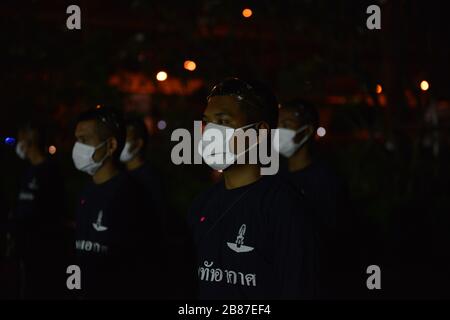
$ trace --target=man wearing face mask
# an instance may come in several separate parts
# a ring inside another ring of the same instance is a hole
[[[117,112],[109,108],[103,107],[88,111],[80,115],[76,127],[75,134],[77,141],[73,147],[72,156],[76,168],[90,175],[92,179],[81,194],[77,212],[76,239],[75,247],[78,254],[82,277],[81,298],[91,299],[106,298],[150,298],[157,293],[154,287],[146,287],[149,283],[146,275],[158,276],[151,266],[145,271],[145,255],[147,251],[152,251],[153,243],[148,243],[145,233],[151,232],[143,217],[146,210],[142,202],[143,197],[139,188],[130,176],[121,170],[119,159],[120,153],[125,143],[126,134],[123,120]]]
[[[271,134],[258,130],[275,128],[278,116],[278,106],[276,98],[266,87],[258,83],[251,83],[235,78],[225,80],[214,87],[207,99],[207,106],[203,115],[204,124],[201,150],[204,161],[214,169],[223,171],[224,180],[210,188],[196,198],[190,210],[188,217],[197,257],[198,279],[198,298],[203,299],[289,299],[310,298],[314,296],[314,251],[311,225],[302,199],[279,175],[262,176],[260,163],[236,162],[239,153],[243,154],[261,145],[261,139]],[[231,147],[230,143],[238,133],[256,129],[259,137],[256,144],[247,143],[243,146]],[[222,151],[213,151],[208,145],[208,134],[214,131],[225,133],[219,143],[223,146]]]
[[[319,120],[318,112],[313,105],[304,101],[298,100],[283,105],[279,111],[279,151],[287,160],[287,172],[282,172],[294,185],[298,193],[304,196],[310,205],[315,227],[315,232],[319,255],[318,269],[320,296],[324,298],[337,298],[342,297],[342,289],[350,287],[348,283],[337,283],[343,280],[343,275],[339,272],[347,257],[344,257],[343,248],[338,243],[342,244],[342,224],[349,224],[344,220],[347,201],[347,192],[343,182],[324,162],[317,159],[312,152],[313,143]]]
[[[145,124],[143,120],[139,118],[131,118],[126,121],[126,143],[120,155],[120,161],[124,163],[129,173],[145,190],[147,197],[148,195],[147,201],[150,202],[155,216],[159,218],[162,214],[163,207],[162,203],[164,194],[161,180],[156,171],[145,158],[145,153],[147,149],[149,135]]]
[[[54,163],[47,157],[46,148],[46,137],[44,126],[29,122],[19,128],[17,140],[16,151],[19,158],[26,161],[27,166],[20,182],[19,191],[15,208],[13,212],[12,223],[13,227],[12,234],[15,241],[17,257],[19,258],[21,274],[20,289],[22,298],[29,299],[37,299],[60,298],[64,288],[64,279],[61,270],[63,262],[64,245],[63,238],[64,226],[64,187],[63,182]]]
[[[147,208],[141,216],[141,221],[146,223],[151,230],[147,230],[147,241],[150,243],[159,243],[162,245],[155,245],[153,250],[146,256],[146,263],[153,266],[154,268],[159,267],[159,273],[166,272],[167,268],[165,249],[166,251],[168,245],[163,245],[167,240],[165,224],[166,212],[164,204],[164,187],[159,175],[146,158],[146,153],[148,144],[149,136],[147,128],[143,120],[137,117],[130,117],[125,121],[126,131],[126,143],[120,155],[120,161],[125,164],[128,173],[138,185],[143,192],[141,194],[144,198]],[[168,288],[167,283],[159,282],[160,288]],[[170,294],[169,292],[160,292],[160,297]],[[163,279],[159,277],[153,280],[152,286],[155,287],[154,281]]]

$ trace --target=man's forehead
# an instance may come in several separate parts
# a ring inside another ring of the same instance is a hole
[[[95,124],[95,120],[88,120],[84,121],[80,121],[77,125],[76,128],[76,134],[90,134],[94,133],[96,122]]]
[[[282,118],[295,120],[299,120],[300,118],[300,114],[296,110],[289,108],[283,108],[279,109],[279,117]]]
[[[236,110],[238,107],[238,102],[236,98],[232,96],[214,96],[209,99],[208,102],[205,112],[206,113],[213,113],[211,114],[218,113],[233,114]]]

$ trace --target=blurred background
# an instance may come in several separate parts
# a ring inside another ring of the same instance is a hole
[[[170,200],[171,214],[183,217],[194,196],[221,177],[204,166],[174,166],[170,160],[171,132],[177,128],[193,129],[193,120],[200,120],[208,91],[214,83],[229,75],[258,79],[270,84],[281,102],[300,97],[313,101],[320,111],[320,127],[316,136],[319,152],[347,181],[353,205],[353,214],[357,232],[355,236],[361,268],[361,286],[365,287],[365,268],[371,264],[380,265],[382,272],[382,290],[378,292],[363,291],[362,297],[413,298],[449,297],[450,191],[449,145],[450,101],[450,28],[443,1],[397,0],[348,1],[342,0],[194,0],[190,1],[100,0],[71,1],[29,0],[3,0],[0,5],[1,64],[0,151],[0,208],[3,220],[14,205],[18,182],[23,165],[13,151],[19,122],[31,118],[42,120],[49,124],[49,153],[59,164],[65,180],[67,216],[73,216],[76,199],[86,178],[72,166],[71,152],[74,141],[74,120],[81,111],[94,106],[113,106],[143,116],[151,137],[148,153],[150,160],[161,172]],[[375,3],[381,7],[381,30],[368,30],[366,7]],[[73,3],[81,7],[81,30],[68,30],[66,8]],[[1,282],[7,275],[6,267],[2,266],[0,278],[0,296],[4,295]]]

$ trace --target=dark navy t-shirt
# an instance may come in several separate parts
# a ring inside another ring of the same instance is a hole
[[[350,286],[345,274],[349,269],[348,264],[351,263],[348,255],[350,254],[348,245],[346,245],[346,239],[351,231],[350,213],[348,203],[348,194],[346,186],[343,180],[327,165],[321,161],[314,161],[304,169],[293,172],[282,172],[286,179],[289,179],[298,194],[302,195],[311,209],[310,211],[314,225],[318,261],[317,266],[318,287],[320,292],[320,296],[324,298],[338,298],[342,296],[342,292]]]
[[[140,190],[131,177],[125,173],[120,173],[105,183],[98,185],[90,183],[81,195],[77,213],[76,241],[75,245],[78,256],[82,274],[82,290],[81,295],[87,298],[121,298],[142,297],[144,291],[152,288],[145,288],[144,276],[153,274],[151,267],[144,271],[146,252],[152,252],[152,246],[159,246],[151,241],[148,236],[152,234],[155,227],[146,218],[147,210],[142,202],[144,198]]]
[[[335,228],[337,223],[338,217],[347,199],[347,195],[346,188],[344,183],[331,168],[321,161],[315,161],[305,168],[291,173],[285,172],[286,177],[291,180],[296,189],[305,199],[311,203],[314,217],[319,225],[324,228]]]
[[[60,233],[63,220],[65,215],[64,204],[64,189],[63,182],[54,163],[48,160],[36,166],[30,165],[27,167],[21,180],[15,211],[14,220],[18,250],[20,254],[29,255],[38,255],[48,251],[43,249],[50,243],[55,249],[59,244],[60,240],[58,236]],[[55,254],[61,254],[55,251],[49,251]]]
[[[166,211],[165,196],[164,187],[161,179],[157,171],[148,163],[144,163],[142,166],[136,169],[129,171],[128,172],[133,179],[134,179],[141,189],[141,193],[145,198],[145,202],[151,205],[149,207],[150,211],[149,214],[155,219],[159,220],[161,225],[165,216]]]
[[[197,258],[199,299],[286,299],[311,298],[314,294],[314,249],[311,225],[302,199],[279,176],[265,176],[255,182],[243,187],[227,190],[222,182],[212,187],[197,198],[192,205],[188,218],[193,235]]]

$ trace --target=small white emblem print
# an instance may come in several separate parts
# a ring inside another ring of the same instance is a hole
[[[254,248],[249,246],[244,245],[244,235],[246,231],[246,225],[244,224],[243,223],[241,227],[240,227],[238,235],[236,239],[235,243],[233,243],[227,242],[228,247],[232,250],[238,253],[250,252],[250,251],[254,250]]]
[[[106,231],[108,229],[107,227],[102,225],[102,220],[103,212],[104,211],[100,210],[98,215],[97,220],[95,223],[92,223],[94,229],[99,232],[104,231]]]

